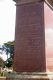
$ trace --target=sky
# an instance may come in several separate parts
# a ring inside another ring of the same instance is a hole
[[[9,41],[13,41],[15,37],[15,23],[16,9],[15,2],[14,2],[11,0],[0,0],[0,44],[1,46],[4,42],[5,43]],[[7,58],[7,57],[3,51],[3,54],[0,54],[0,58],[1,56],[5,61]]]
[[[16,8],[15,3],[11,0],[0,0],[0,45],[4,43],[9,41],[13,41],[15,37],[15,22]]]

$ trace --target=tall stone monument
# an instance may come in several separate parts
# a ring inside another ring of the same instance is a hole
[[[14,62],[14,70],[18,72],[45,72],[46,70],[46,63],[45,48],[45,31],[44,16],[44,0],[14,0],[16,3],[16,21],[15,36],[15,47]],[[50,0],[49,1],[50,3]]]

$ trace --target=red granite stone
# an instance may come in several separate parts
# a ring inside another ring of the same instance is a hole
[[[16,8],[16,22],[15,37],[15,47],[14,62],[14,70],[18,72],[42,72],[46,71],[46,67],[45,52],[45,31],[44,26],[45,28],[44,23],[44,2],[38,2],[36,3],[34,2],[25,4],[17,5]]]

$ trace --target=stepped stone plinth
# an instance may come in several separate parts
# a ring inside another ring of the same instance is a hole
[[[53,80],[53,73],[41,73],[37,72],[39,73],[35,72],[24,72],[20,73],[21,72],[17,73],[9,73],[7,76],[6,80]]]

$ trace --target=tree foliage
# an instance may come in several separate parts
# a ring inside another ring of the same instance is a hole
[[[14,46],[15,42],[13,41],[14,42],[9,42],[5,43],[4,42],[3,49],[6,53],[7,57],[7,61],[6,59],[5,64],[7,67],[11,67],[13,63],[14,50]],[[8,56],[9,54],[9,58]]]

